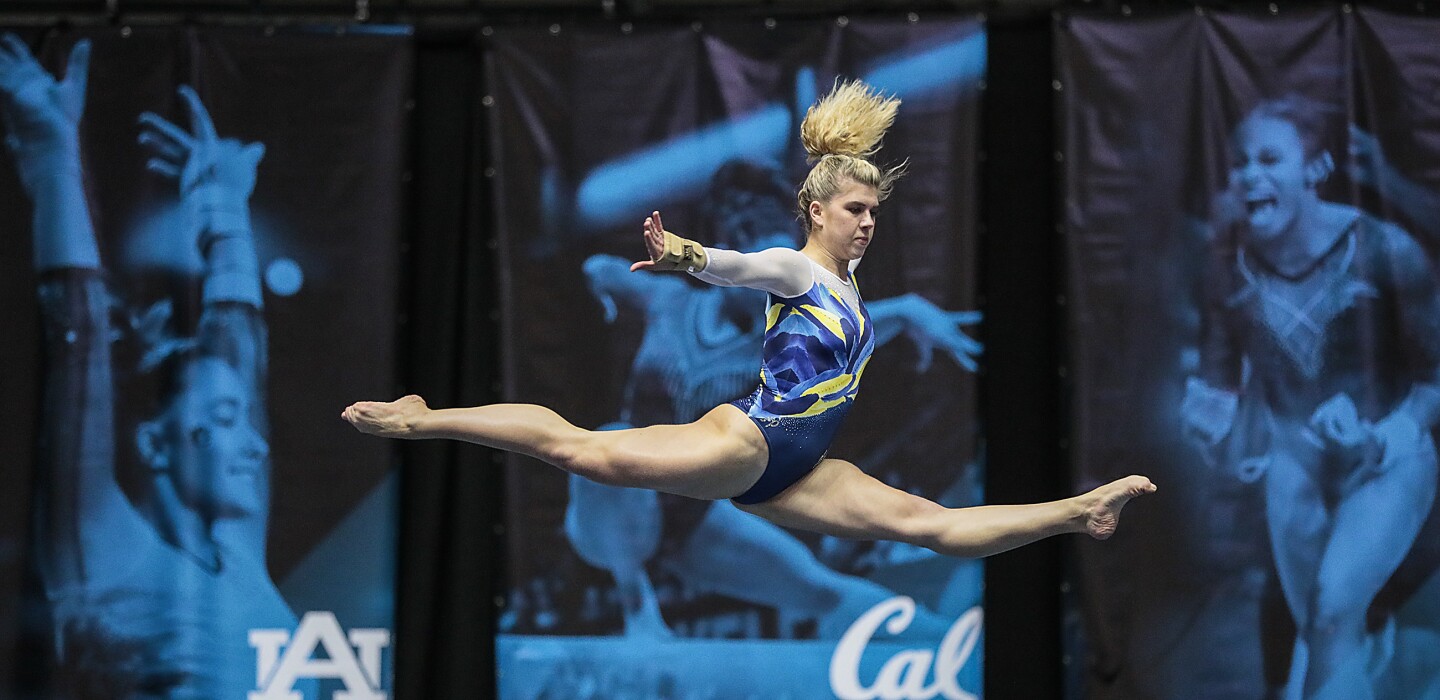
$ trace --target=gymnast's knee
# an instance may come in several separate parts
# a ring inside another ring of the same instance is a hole
[[[947,532],[942,514],[948,509],[934,503],[918,498],[904,500],[895,511],[889,514],[892,532],[886,538],[920,546],[937,551],[946,547],[945,536]]]
[[[568,440],[560,441],[549,447],[545,460],[567,472],[606,486],[628,487],[637,485],[633,471],[613,458],[601,440],[592,439],[594,434],[587,431],[586,435]]]
[[[1331,640],[1363,634],[1365,619],[1365,606],[1360,605],[1359,601],[1343,594],[1336,595],[1326,590],[1323,582],[1317,594],[1310,618],[1305,631],[1312,645],[1323,644]]]

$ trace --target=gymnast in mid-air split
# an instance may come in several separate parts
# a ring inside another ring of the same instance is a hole
[[[649,259],[632,264],[631,271],[684,271],[709,284],[755,288],[769,293],[759,387],[746,398],[717,406],[692,423],[606,431],[583,430],[546,407],[530,404],[495,404],[468,408],[432,409],[417,395],[390,402],[356,402],[341,415],[363,433],[392,438],[460,440],[535,457],[570,473],[607,485],[644,488],[701,499],[729,499],[742,509],[781,525],[844,538],[896,540],[957,557],[978,559],[1055,535],[1082,532],[1102,540],[1114,533],[1124,504],[1157,488],[1145,477],[1131,475],[1072,498],[1047,503],[949,508],[889,486],[849,463],[826,454],[857,394],[860,378],[875,345],[871,320],[860,297],[854,272],[875,234],[875,213],[904,167],[882,168],[871,162],[901,103],[858,81],[841,83],[808,110],[801,127],[801,141],[814,164],[796,198],[807,230],[803,249],[775,248],[749,253],[703,247],[664,229],[659,211],[644,220],[643,233]]]

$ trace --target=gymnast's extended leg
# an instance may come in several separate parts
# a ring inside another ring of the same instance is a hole
[[[1146,477],[1129,476],[1070,499],[1037,504],[980,506],[951,509],[886,485],[845,460],[826,459],[802,480],[769,501],[741,508],[782,525],[853,539],[883,539],[911,543],[947,555],[964,558],[978,558],[1000,553],[1050,536],[1067,533],[1086,533],[1101,540],[1115,532],[1121,508],[1132,498],[1155,491],[1155,487]]]
[[[385,437],[413,439],[440,438],[460,440],[531,456],[569,472],[606,485],[646,488],[695,498],[718,499],[740,494],[759,478],[769,454],[763,436],[746,415],[730,404],[718,406],[693,423],[608,431],[590,431],[575,426],[551,409],[531,404],[495,404],[468,408],[430,409],[420,397],[411,395],[391,402],[358,402],[346,408],[341,416],[362,432]]]

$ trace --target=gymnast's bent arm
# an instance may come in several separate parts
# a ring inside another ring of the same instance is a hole
[[[1432,250],[1440,243],[1440,196],[1406,176],[1385,154],[1376,136],[1352,124],[1350,128],[1350,173],[1353,179],[1363,186],[1372,188],[1389,204],[1393,205],[1423,235],[1425,247]]]
[[[1230,434],[1238,411],[1244,358],[1241,343],[1237,333],[1234,305],[1235,300],[1253,293],[1237,271],[1236,262],[1238,239],[1233,231],[1222,225],[1217,227],[1204,266],[1198,344],[1199,365],[1195,376],[1187,377],[1186,390],[1180,407],[1182,435],[1211,463],[1218,463],[1221,454],[1220,445]]]
[[[1435,270],[1416,241],[1397,226],[1385,224],[1388,266],[1395,282],[1395,302],[1404,337],[1410,341],[1406,359],[1414,378],[1409,392],[1386,419],[1403,416],[1413,421],[1425,438],[1440,422],[1440,286],[1437,282]],[[1383,418],[1376,427],[1384,441],[1387,420]]]

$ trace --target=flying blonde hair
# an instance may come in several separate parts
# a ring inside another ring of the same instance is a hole
[[[831,92],[808,109],[801,125],[801,141],[807,153],[807,161],[814,164],[798,193],[797,200],[808,232],[811,226],[809,207],[812,202],[825,202],[837,195],[847,180],[873,187],[882,201],[888,197],[895,181],[904,174],[905,163],[886,169],[880,168],[868,159],[880,149],[883,137],[893,123],[901,101],[897,98],[886,96],[863,82],[838,80]]]

